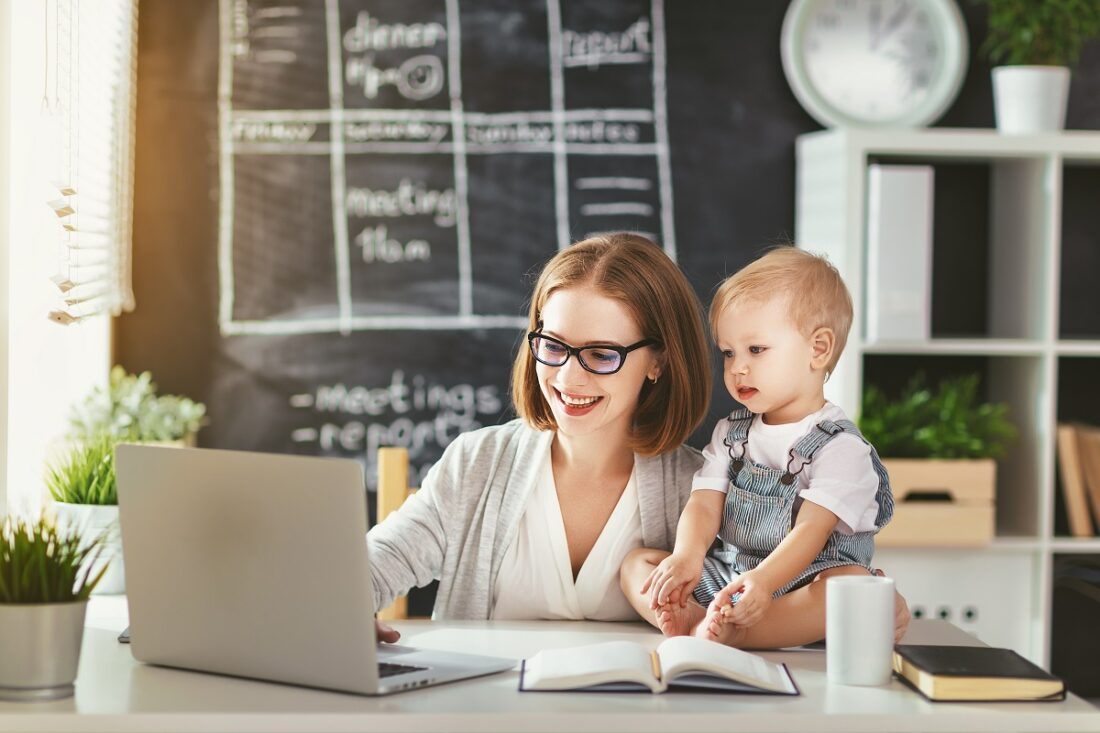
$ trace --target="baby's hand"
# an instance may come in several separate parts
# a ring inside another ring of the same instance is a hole
[[[720,612],[724,621],[743,627],[749,627],[759,622],[765,615],[773,600],[771,591],[761,585],[751,571],[741,575],[721,590],[715,597],[712,603],[714,608]]]
[[[698,582],[702,567],[702,559],[672,553],[653,569],[641,588],[640,593],[650,593],[650,608],[655,609],[669,605],[686,606],[691,593]]]

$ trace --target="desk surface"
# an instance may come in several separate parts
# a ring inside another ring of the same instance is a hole
[[[929,703],[898,681],[877,689],[828,685],[822,651],[767,652],[763,656],[787,663],[803,694],[796,698],[749,695],[609,693],[518,693],[518,671],[379,698],[369,698],[142,665],[133,661],[128,646],[116,643],[117,623],[92,614],[88,621],[74,699],[45,703],[0,703],[0,731],[399,731],[403,733],[453,731],[547,731],[661,733],[677,730],[706,731],[969,731],[1100,731],[1100,711],[1076,696],[1060,703]],[[397,623],[406,645],[516,657],[528,656],[541,649],[624,638],[655,647],[661,636],[644,625],[573,622],[450,622],[408,621]],[[972,638],[944,621],[914,621],[905,641],[909,643],[973,643]]]

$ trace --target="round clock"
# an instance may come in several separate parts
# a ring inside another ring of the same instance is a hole
[[[781,47],[784,72],[797,99],[807,112],[824,126],[908,127],[926,125],[939,117],[956,97],[967,67],[968,52],[966,28],[954,0],[793,0],[786,14],[782,30]]]

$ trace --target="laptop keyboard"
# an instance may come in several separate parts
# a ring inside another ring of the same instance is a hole
[[[427,668],[423,667],[390,663],[382,662],[378,662],[378,672],[379,678],[391,677],[400,674],[426,670]]]

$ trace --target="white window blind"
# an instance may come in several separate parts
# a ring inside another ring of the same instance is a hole
[[[47,202],[57,217],[58,268],[53,280],[60,290],[60,305],[48,314],[50,319],[65,325],[102,312],[114,315],[134,308],[131,273],[131,253],[137,46],[137,0],[46,0],[44,35],[48,54],[41,107],[45,123],[53,129],[56,143],[50,153],[51,181]]]

